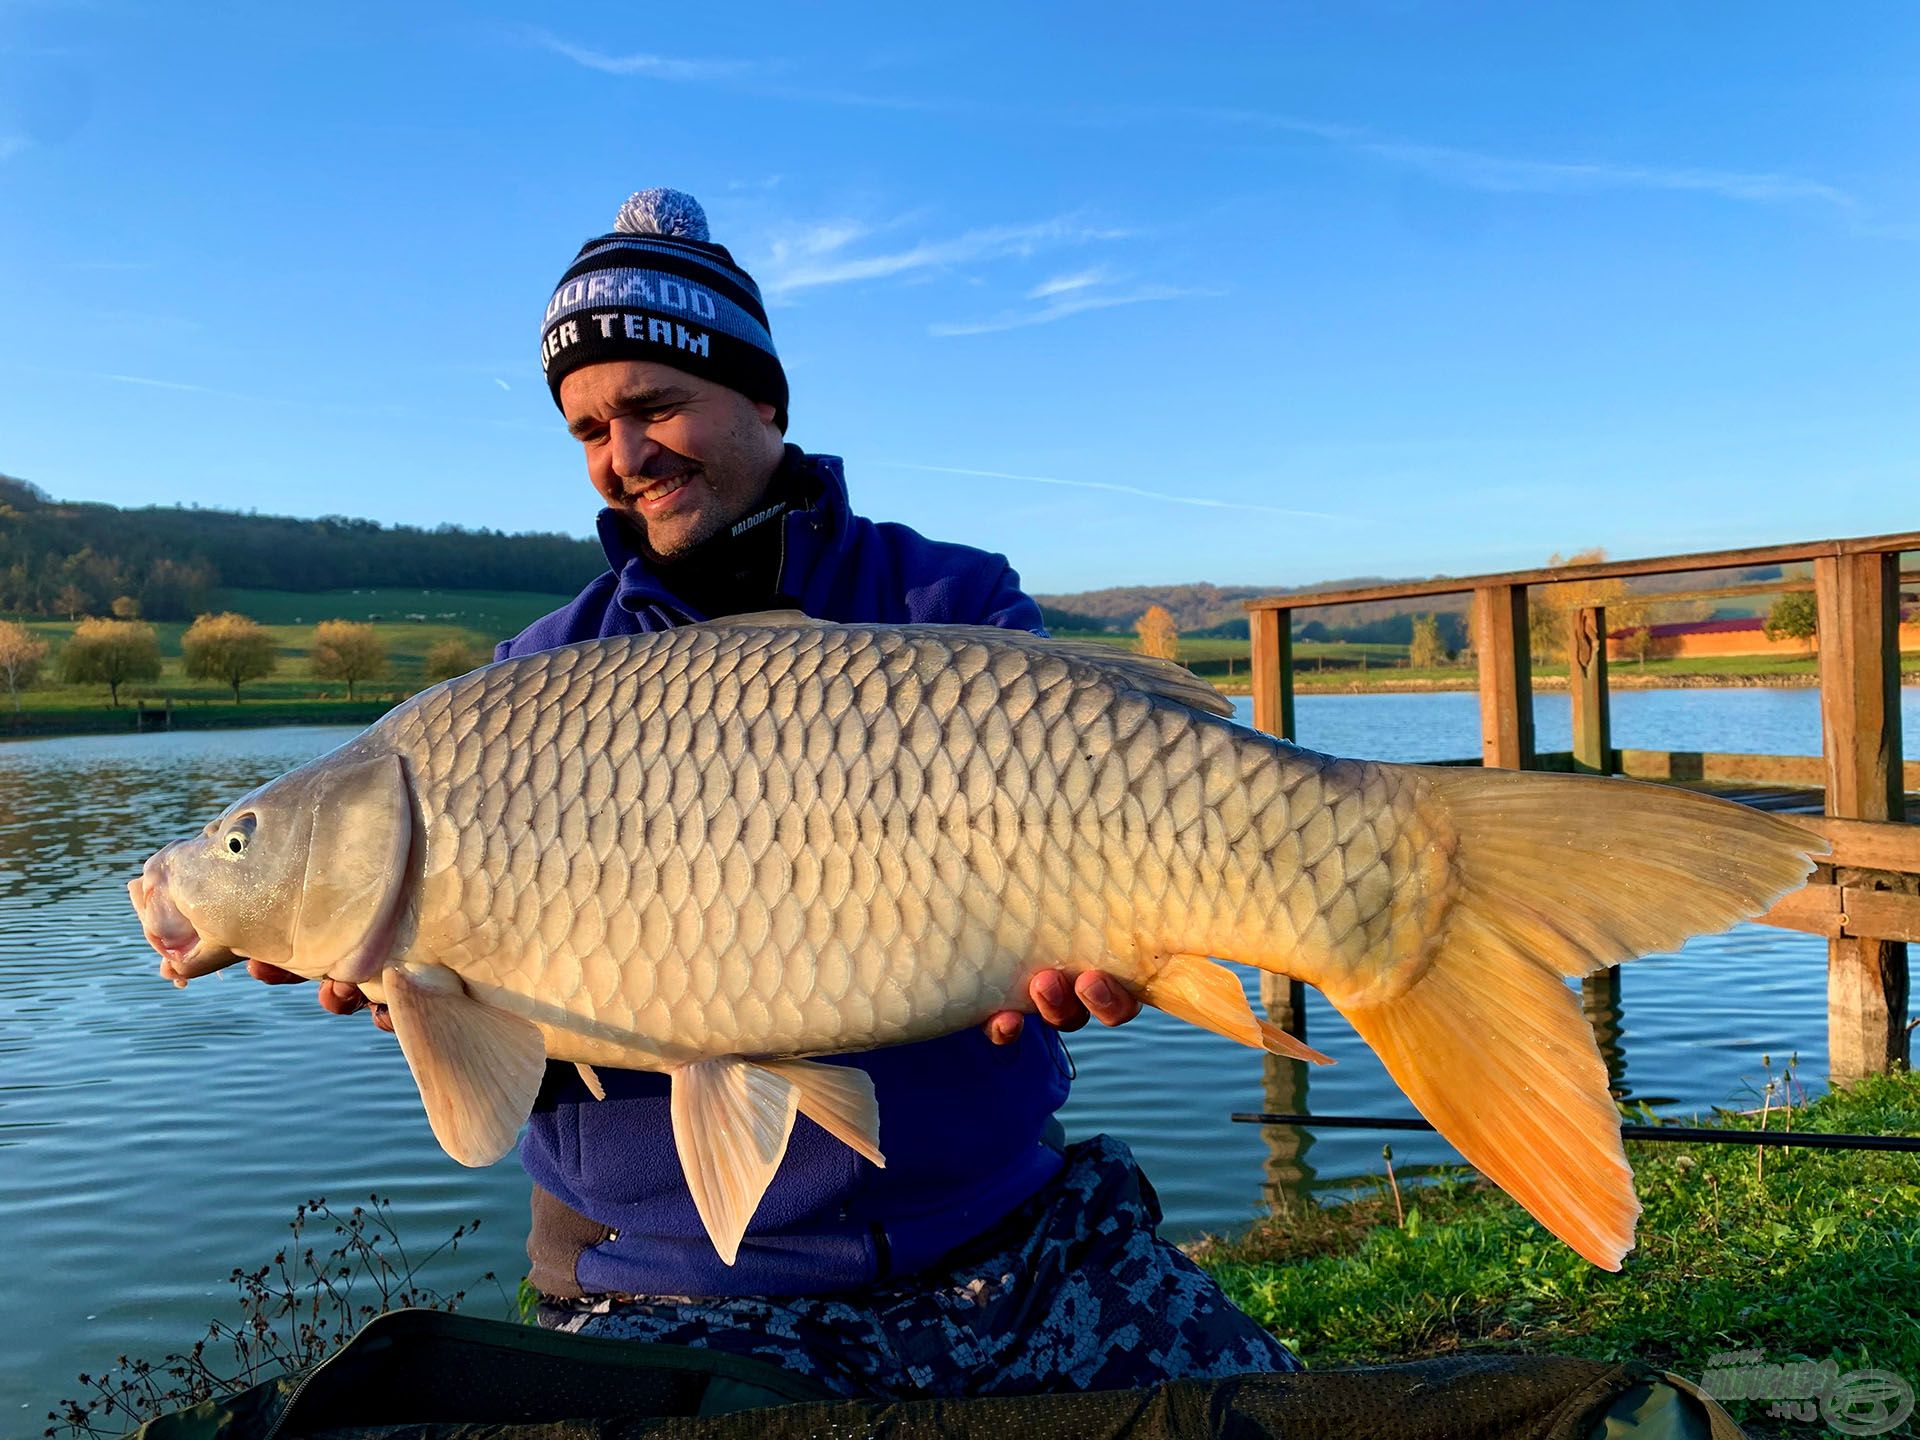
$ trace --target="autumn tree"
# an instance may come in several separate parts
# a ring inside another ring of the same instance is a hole
[[[16,622],[0,621],[0,672],[4,674],[15,711],[20,710],[19,691],[32,687],[38,677],[41,664],[47,653],[47,645],[24,626]]]
[[[1441,637],[1437,613],[1415,615],[1409,652],[1409,665],[1414,668],[1434,668],[1445,664],[1449,656]]]
[[[427,652],[425,666],[427,678],[438,681],[462,675],[484,663],[484,660],[465,639],[450,638],[435,643]]]
[[[114,618],[124,620],[138,620],[142,614],[139,599],[129,595],[120,595],[111,602],[110,610]]]
[[[311,671],[318,678],[346,681],[349,701],[355,698],[355,686],[358,682],[384,676],[388,667],[388,658],[384,644],[372,624],[330,619],[317,625],[309,655]]]
[[[241,683],[272,673],[278,664],[273,639],[264,628],[250,618],[234,612],[200,615],[181,639],[186,672],[190,678],[218,680],[231,686],[237,704],[240,700]]]
[[[1785,638],[1805,640],[1810,653],[1817,628],[1817,603],[1813,593],[1801,591],[1784,594],[1772,605],[1762,631],[1770,641]]]
[[[1135,651],[1143,655],[1172,661],[1178,659],[1179,632],[1171,615],[1165,607],[1157,604],[1150,606],[1142,615],[1136,625]]]
[[[154,627],[144,622],[91,618],[80,621],[59,654],[62,677],[70,683],[108,683],[112,704],[117,707],[119,686],[130,681],[158,678],[161,664]]]

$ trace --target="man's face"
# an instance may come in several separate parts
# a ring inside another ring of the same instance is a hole
[[[570,433],[583,443],[590,480],[607,505],[624,514],[642,534],[648,550],[657,558],[668,559],[708,539],[748,513],[762,496],[781,458],[783,442],[772,405],[753,402],[734,390],[664,365],[639,361],[612,361],[581,367],[562,378],[559,395]]]

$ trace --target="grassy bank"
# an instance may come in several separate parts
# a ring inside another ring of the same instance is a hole
[[[278,664],[273,675],[244,683],[237,705],[228,687],[184,675],[180,644],[186,622],[155,622],[154,627],[163,663],[160,678],[121,685],[119,707],[111,705],[108,686],[57,684],[59,651],[75,629],[70,621],[26,620],[25,624],[51,647],[41,686],[23,692],[16,712],[0,688],[0,738],[131,732],[136,705],[173,705],[174,728],[208,728],[289,724],[366,724],[429,682],[424,666],[429,649],[443,640],[461,639],[478,658],[489,658],[494,646],[571,597],[518,592],[385,590],[304,593],[258,590],[222,590],[212,599],[215,609],[233,609],[260,622],[274,639]],[[355,686],[355,699],[349,702],[345,683],[313,676],[307,656],[315,625],[331,618],[371,623],[389,654],[387,675]]]
[[[1294,1346],[1311,1365],[1403,1360],[1466,1350],[1523,1350],[1615,1359],[1633,1356],[1698,1379],[1716,1353],[1758,1349],[1771,1361],[1834,1359],[1841,1371],[1878,1367],[1920,1384],[1920,1158],[1912,1154],[1775,1149],[1761,1154],[1747,1147],[1641,1143],[1627,1145],[1642,1204],[1638,1246],[1618,1275],[1598,1270],[1551,1237],[1503,1194],[1458,1173],[1402,1189],[1403,1223],[1384,1179],[1339,1205],[1304,1205],[1279,1213],[1238,1240],[1202,1242],[1195,1253],[1241,1307]],[[1873,1134],[1920,1134],[1920,1077],[1904,1074],[1870,1079],[1794,1110],[1793,1129]],[[1752,1402],[1729,1407],[1761,1433],[1788,1433]],[[1758,1121],[1724,1115],[1721,1123],[1750,1129]],[[1769,1127],[1786,1123],[1776,1107]]]
[[[1469,661],[1430,667],[1410,667],[1406,644],[1295,641],[1293,649],[1295,693],[1365,693],[1471,691],[1478,689],[1477,671]],[[1812,686],[1818,683],[1817,660],[1812,656],[1753,655],[1610,661],[1609,684],[1614,688]],[[1179,642],[1180,662],[1230,695],[1250,692],[1251,658],[1249,641],[1214,637],[1186,637]],[[1564,688],[1568,676],[1565,661],[1542,661],[1532,667],[1536,689]],[[1115,632],[1074,632],[1070,636],[1130,649],[1135,637]],[[1901,667],[1907,683],[1920,683],[1920,652],[1904,654]]]

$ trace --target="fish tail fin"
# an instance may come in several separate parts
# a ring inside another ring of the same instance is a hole
[[[1454,838],[1451,896],[1425,969],[1402,993],[1351,1004],[1329,995],[1425,1117],[1466,1157],[1575,1250],[1604,1269],[1619,1269],[1638,1212],[1604,1064],[1566,979],[1722,930],[1757,914],[1804,882],[1824,841],[1780,819],[1735,804],[1671,788],[1578,777],[1421,768],[1425,806],[1437,803]]]
[[[1253,1013],[1238,975],[1204,956],[1177,954],[1166,957],[1159,970],[1138,988],[1141,1001],[1185,1021],[1248,1046],[1323,1066],[1335,1061]]]

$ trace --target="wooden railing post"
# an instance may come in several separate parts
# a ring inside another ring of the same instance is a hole
[[[1296,740],[1291,643],[1291,612],[1287,610],[1263,609],[1249,612],[1252,664],[1253,722],[1256,728],[1287,740]]]
[[[1610,775],[1612,768],[1609,695],[1607,685],[1606,622],[1604,606],[1576,607],[1569,612],[1568,642],[1572,745],[1575,772]]]
[[[1473,642],[1478,661],[1483,766],[1523,770],[1533,764],[1534,742],[1526,585],[1496,584],[1475,588],[1473,602]]]
[[[1814,562],[1823,746],[1826,772],[1826,813],[1831,816],[1880,821],[1904,819],[1899,686],[1897,554],[1870,553],[1820,557]],[[1885,1071],[1906,1061],[1909,980],[1906,947],[1903,942],[1845,936],[1829,940],[1829,1069],[1835,1083]]]

